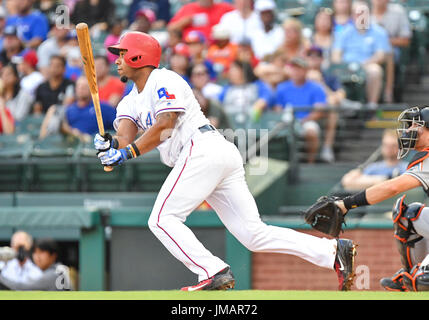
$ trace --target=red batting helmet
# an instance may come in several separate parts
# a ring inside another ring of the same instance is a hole
[[[140,68],[146,66],[154,66],[156,69],[159,65],[161,57],[161,46],[157,40],[148,34],[141,32],[128,32],[120,38],[119,44],[108,47],[109,52],[118,56],[120,50],[127,50],[124,56],[125,63],[133,68]]]

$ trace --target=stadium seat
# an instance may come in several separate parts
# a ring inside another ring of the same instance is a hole
[[[27,176],[28,172],[28,168],[25,164],[25,159],[27,159],[31,151],[33,144],[31,138],[28,134],[15,134],[11,135],[0,135],[0,191],[4,191],[27,190],[28,182]]]
[[[429,2],[426,0],[408,0],[401,3],[409,10],[416,10],[420,11],[424,13],[428,13],[429,11]]]
[[[59,135],[51,135],[41,140],[36,140],[32,149],[31,154],[32,157],[71,157],[75,152],[75,150],[78,144],[78,140],[74,138],[66,137],[62,135],[58,134]]]
[[[72,157],[78,144],[78,140],[66,138],[61,135],[51,135],[42,140],[35,141],[31,154],[31,162],[27,164],[30,170],[30,174],[31,184],[30,189],[33,191],[73,191],[77,189],[75,170]]]
[[[305,25],[309,24],[313,24],[314,20],[315,14],[318,8],[313,2],[313,0],[277,0],[276,2],[279,14],[280,22],[289,17],[294,17],[299,19]]]
[[[14,206],[14,194],[12,193],[0,193],[0,207],[10,207]]]
[[[329,66],[328,72],[334,75],[339,79],[343,86],[346,92],[348,99],[356,101],[365,102],[366,98],[365,89],[366,76],[364,71],[360,65],[356,63],[347,64],[333,64]]]
[[[36,206],[53,207],[61,206],[62,207],[76,206],[80,207],[84,207],[90,210],[102,208],[110,208],[108,209],[127,207],[152,207],[156,199],[157,193],[136,193],[130,192],[124,193],[112,192],[97,192],[91,193],[79,192],[75,193],[71,192],[52,192],[48,193],[30,192],[18,192],[15,194],[16,202],[16,206],[21,207],[32,207]],[[7,199],[9,204],[10,200],[6,197],[11,194],[5,194],[3,198]],[[2,200],[2,196],[0,193],[0,201]]]
[[[32,145],[33,145],[31,137],[29,134],[20,134],[16,134],[8,135],[0,135],[0,159],[11,158],[23,158],[27,157],[31,151]]]
[[[44,117],[40,115],[28,115],[28,116],[18,123],[16,127],[16,133],[19,134],[28,134],[33,138],[38,138],[40,130]]]
[[[128,166],[126,167],[130,169],[129,176],[129,188],[131,188],[131,191],[152,192],[158,192],[168,175],[171,170],[171,168],[163,164],[160,160],[160,156],[158,150],[154,150],[141,157],[132,160],[127,163]]]

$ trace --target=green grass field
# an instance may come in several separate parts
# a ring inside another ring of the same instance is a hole
[[[34,291],[30,292],[18,291],[0,291],[0,300],[429,300],[429,292],[421,292],[417,293],[411,292],[404,293],[398,292],[372,291],[352,291],[348,292],[326,291],[279,291],[257,290],[240,290],[221,292],[214,291],[182,292],[175,290],[169,291],[114,291],[92,292],[85,291],[79,292],[48,292]]]

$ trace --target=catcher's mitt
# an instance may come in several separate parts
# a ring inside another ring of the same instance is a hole
[[[304,217],[305,221],[309,224],[315,229],[329,235],[337,238],[342,230],[343,232],[342,225],[344,222],[344,216],[341,209],[334,203],[341,198],[330,196],[322,196],[309,208],[304,212]]]

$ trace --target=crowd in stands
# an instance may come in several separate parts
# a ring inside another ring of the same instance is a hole
[[[319,151],[322,161],[335,162],[333,146],[338,118],[335,108],[345,105],[348,97],[338,78],[329,72],[331,65],[345,63],[364,70],[366,77],[365,107],[375,111],[380,102],[393,102],[395,67],[399,62],[402,48],[409,46],[412,33],[406,10],[401,4],[387,0],[333,0],[331,7],[318,9],[310,26],[303,23],[298,16],[280,17],[276,0],[242,0],[220,1],[208,0],[186,1],[134,0],[120,6],[126,6],[126,15],[117,15],[118,2],[113,0],[7,0],[0,4],[0,133],[11,134],[25,117],[38,115],[44,118],[39,138],[60,132],[87,140],[98,131],[90,94],[82,69],[82,63],[74,25],[80,22],[87,22],[94,43],[101,41],[101,46],[94,49],[97,78],[106,130],[111,130],[116,107],[121,98],[131,90],[132,84],[121,83],[115,70],[115,56],[107,52],[106,47],[118,42],[123,33],[131,30],[149,33],[159,40],[163,48],[162,67],[167,67],[181,75],[193,89],[203,111],[218,129],[232,126],[228,117],[241,112],[256,122],[265,111],[279,112],[279,120],[284,109],[292,108],[307,146],[308,162],[316,162]],[[65,4],[68,17],[59,19],[57,7]],[[324,135],[318,123],[321,119],[327,120]]]

